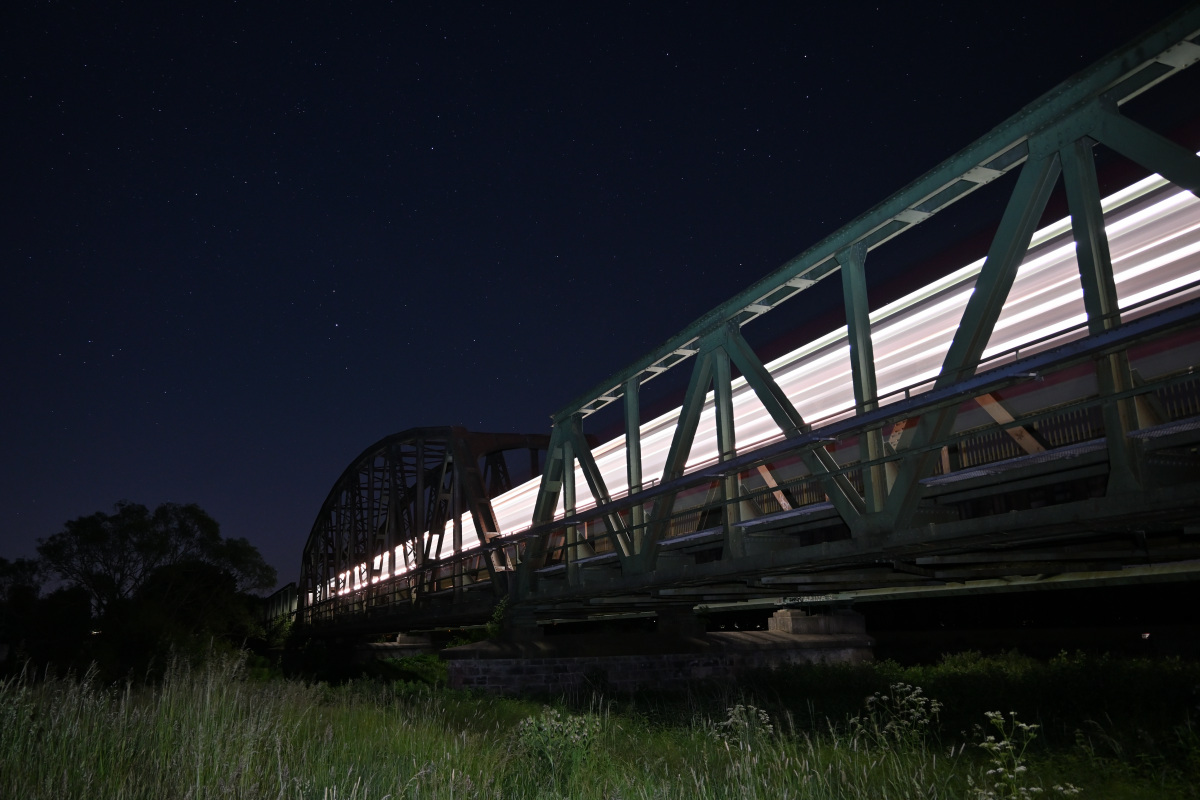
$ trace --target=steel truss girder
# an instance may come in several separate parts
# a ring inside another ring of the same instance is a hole
[[[480,467],[481,461],[496,468],[504,451],[530,449],[536,467],[536,451],[544,450],[550,437],[542,435],[482,434],[455,427],[412,429],[386,438],[366,449],[347,467],[327,495],[304,548],[299,591],[302,620],[313,616],[313,609],[323,605],[340,613],[362,612],[375,603],[395,602],[397,548],[404,556],[405,602],[417,603],[423,593],[435,590],[450,568],[456,593],[464,587],[464,562],[471,555],[463,549],[461,518],[468,513],[482,547],[478,550],[496,596],[506,591],[505,581],[498,579],[500,571],[509,569],[495,540],[499,531]],[[452,537],[448,555],[443,540],[449,525]],[[386,569],[393,575],[390,583],[378,580]]]
[[[865,288],[865,254],[981,186],[1016,168],[1020,174],[935,385],[940,390],[972,377],[1010,291],[1033,234],[1066,162],[1068,191],[1085,282],[1112,283],[1090,149],[1097,140],[1193,192],[1200,186],[1200,158],[1121,115],[1117,107],[1200,58],[1200,8],[1178,13],[1154,31],[1040,98],[971,146],[853,222],[700,319],[659,348],[597,386],[555,416],[576,421],[624,395],[627,439],[637,443],[637,398],[633,388],[694,355],[696,359],[660,484],[666,488],[682,476],[708,389],[711,385],[716,399],[718,446],[721,462],[736,452],[729,411],[728,366],[732,359],[788,438],[807,431],[802,419],[736,329],[835,271],[842,271],[856,403],[859,413],[869,413],[876,405]],[[823,447],[804,448],[802,457],[853,534],[883,534],[908,525],[921,500],[921,482],[939,454],[929,444],[944,440],[955,422],[958,407],[949,404],[923,414],[905,437],[890,487],[880,464],[863,471],[864,494],[859,494]],[[1122,492],[1137,488],[1136,458],[1127,439],[1132,402],[1110,402],[1105,413],[1110,420],[1113,487]],[[654,570],[660,540],[674,506],[675,493],[666,489],[658,494],[642,545],[621,562],[625,571]],[[736,480],[726,472],[718,476],[723,502],[726,558],[741,549],[732,524],[737,522]],[[1107,394],[1119,394],[1129,386],[1127,361],[1117,353],[1100,375]],[[862,432],[866,461],[877,464],[884,453],[880,429]],[[1110,317],[1114,298],[1097,301],[1093,289],[1087,305],[1089,316]],[[640,476],[640,457],[636,446],[627,452],[631,488]],[[549,522],[549,513],[535,514],[535,527]]]
[[[1058,154],[1053,152],[1032,157],[1022,170],[958,328],[955,333],[935,385],[938,390],[955,385],[973,374],[998,319],[1060,170]],[[906,524],[920,499],[919,480],[926,475],[936,454],[928,450],[928,444],[947,437],[957,414],[957,407],[948,406],[921,417],[910,448],[914,453],[902,461],[898,475],[890,489],[884,510],[884,527],[889,530]]]
[[[1022,164],[1029,156],[1029,139],[1078,115],[1082,109],[1099,103],[1120,106],[1200,60],[1200,6],[1179,11],[1152,30],[1038,98],[983,137],[809,249],[801,253],[706,314],[660,346],[573,400],[555,418],[577,413],[589,415],[622,396],[627,380],[646,382],[695,354],[697,341],[708,332],[730,321],[742,325],[783,303],[839,269],[836,254],[860,243],[871,251]],[[1108,132],[1113,148],[1144,164],[1137,155],[1154,136],[1174,155],[1157,157],[1159,165],[1152,168],[1179,185],[1197,191],[1195,168],[1187,167],[1186,150],[1144,130],[1130,135],[1128,126],[1110,120]]]
[[[1111,290],[1111,266],[1100,216],[1090,151],[1097,141],[1194,193],[1200,192],[1200,158],[1121,115],[1119,106],[1200,59],[1200,7],[1193,6],[1035,101],[976,142],[705,315],[658,348],[584,393],[556,415],[530,530],[511,542],[526,546],[516,581],[516,598],[522,605],[587,596],[580,565],[588,543],[575,537],[575,528],[602,517],[614,539],[621,592],[679,584],[656,569],[664,526],[679,491],[708,480],[721,488],[723,558],[689,575],[694,584],[799,568],[816,551],[742,555],[737,522],[738,472],[764,466],[775,456],[799,455],[854,537],[820,546],[827,568],[838,564],[828,559],[878,550],[890,554],[894,569],[915,574],[910,557],[921,551],[927,527],[910,524],[922,496],[922,480],[950,430],[961,401],[1005,386],[1029,371],[1097,360],[1109,432],[1109,472],[1125,489],[1138,487],[1136,446],[1127,441],[1133,385],[1123,353],[1130,343],[1186,322],[1194,323],[1200,311],[1195,303],[1122,325]],[[869,354],[871,344],[864,286],[867,254],[984,185],[1018,168],[1020,173],[972,297],[932,391],[878,409]],[[841,270],[850,338],[857,418],[830,423],[814,434],[740,334],[740,327]],[[1064,177],[1085,292],[1091,337],[980,375],[974,373],[1039,217],[1060,174]],[[695,356],[693,371],[660,484],[644,489],[639,437],[639,385]],[[305,549],[304,568],[325,575],[352,562],[373,535],[368,524],[382,500],[370,474],[366,498],[324,506]],[[593,459],[581,423],[585,417],[620,398],[625,404],[629,496],[613,502]],[[787,439],[747,454],[737,454],[729,412],[731,365],[741,372]],[[424,517],[470,507],[481,542],[498,529],[478,500],[484,483],[465,474],[449,496],[430,486]],[[710,387],[717,407],[719,462],[684,475],[684,467]],[[865,493],[859,494],[849,480],[850,467],[838,465],[824,447],[823,438],[856,435],[866,440]],[[1056,507],[1043,516],[1051,527],[1130,507],[1112,495],[1096,507]],[[556,531],[567,531],[563,552],[568,582],[555,586],[537,584]],[[593,511],[576,513],[573,482],[576,461],[599,504]],[[881,428],[919,418],[900,440],[896,455],[883,455]],[[1197,509],[1195,497],[1147,491],[1156,503]],[[383,539],[390,543],[421,527],[415,520],[397,529],[389,519]],[[877,468],[885,461],[899,466],[890,489]],[[970,538],[970,525],[946,524],[947,537]],[[1009,523],[988,516],[982,527],[999,532]],[[560,496],[564,499],[565,518],[554,520]],[[1127,464],[1129,479],[1118,477]]]
[[[582,524],[592,516],[617,512],[630,507],[651,503],[732,472],[742,472],[798,452],[805,448],[819,448],[827,438],[845,438],[915,417],[960,405],[964,400],[1017,383],[1034,380],[1034,376],[1099,359],[1125,350],[1131,344],[1200,325],[1200,300],[1184,303],[1136,320],[1104,334],[1077,340],[952,384],[884,406],[872,412],[836,422],[699,469],[665,483],[589,511],[532,528],[527,535],[532,537],[547,536],[553,527]],[[833,545],[820,548],[798,547],[789,553],[721,559],[722,566],[704,564],[715,575],[752,574],[769,560],[772,569],[794,561],[798,564]],[[935,528],[925,524],[894,529],[890,536],[866,541],[853,537],[836,548],[862,551],[916,543],[934,534]],[[647,575],[648,570],[625,570],[618,585],[622,591],[634,586],[652,585],[657,581],[669,586],[679,579],[668,574]],[[522,602],[546,602],[551,596],[576,597],[586,590],[576,586],[573,592],[563,587],[523,595]],[[1004,515],[941,525],[948,530],[968,531],[973,523],[985,527],[1006,526]],[[1055,520],[1079,517],[1086,504],[1048,508],[1047,515]],[[1129,505],[1114,497],[1111,508],[1130,513]],[[942,442],[930,442],[923,452],[935,454]],[[1174,489],[1161,492],[1177,503],[1180,491]],[[1187,503],[1193,515],[1199,508],[1191,497]],[[696,566],[686,580],[699,580]],[[1101,521],[1104,515],[1088,512],[1089,516]],[[966,533],[954,533],[951,539]]]

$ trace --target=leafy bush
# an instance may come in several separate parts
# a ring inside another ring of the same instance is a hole
[[[526,717],[516,728],[517,747],[534,769],[540,771],[555,785],[563,783],[569,774],[580,769],[589,756],[589,746],[600,730],[600,720],[592,715],[570,715],[550,707],[544,707],[540,715]]]
[[[384,660],[379,667],[381,674],[394,681],[425,686],[444,686],[448,684],[448,665],[435,654],[427,653]]]
[[[382,680],[352,680],[333,685],[249,679],[245,663],[216,654],[200,667],[177,661],[155,685],[107,684],[95,678],[20,677],[0,682],[0,796],[37,800],[98,799],[153,800],[163,797],[304,800],[339,797],[372,800],[432,797],[609,800],[613,798],[864,798],[883,797],[994,798],[1065,794],[1079,786],[1085,796],[1130,800],[1197,797],[1199,741],[1188,715],[1194,713],[1194,683],[1180,694],[1176,683],[1196,670],[1193,665],[1100,663],[1090,685],[1118,686],[1115,677],[1140,673],[1147,683],[1137,689],[1170,725],[1123,732],[1108,720],[1084,727],[1080,742],[1045,748],[1044,728],[1021,722],[1022,715],[990,713],[975,736],[937,723],[958,710],[924,683],[880,680],[899,668],[851,668],[839,677],[831,667],[832,683],[854,689],[850,697],[829,697],[830,688],[818,688],[791,706],[781,697],[731,696],[746,686],[729,687],[706,700],[695,693],[684,698],[689,717],[653,717],[634,700],[624,701],[621,712],[593,707],[551,709],[517,699]],[[829,725],[796,731],[790,717],[807,700],[855,708],[860,727]],[[995,688],[983,681],[970,685],[971,670],[981,669],[994,681],[1002,671],[986,660],[948,679],[938,666],[923,673],[977,701]],[[1028,674],[1045,676],[1049,667],[1039,663]],[[930,746],[935,735],[948,746]]]

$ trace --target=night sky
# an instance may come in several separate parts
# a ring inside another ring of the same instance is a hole
[[[632,4],[282,3],[6,3],[0,14],[0,126],[4,192],[0,231],[0,557],[24,557],[69,519],[111,508],[116,501],[198,503],[221,523],[223,535],[249,538],[287,581],[297,578],[302,543],[330,486],[355,455],[387,434],[418,426],[457,424],[484,431],[549,432],[549,415],[722,301],[962,148],[1042,93],[1171,13],[1179,2],[882,3]],[[771,315],[798,325],[818,312],[800,300]]]

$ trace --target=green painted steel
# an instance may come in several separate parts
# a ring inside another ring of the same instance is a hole
[[[555,415],[556,421],[577,413],[590,414],[622,395],[624,383],[634,377],[644,383],[691,356],[700,337],[731,320],[743,324],[794,297],[817,281],[837,271],[836,253],[861,242],[872,250],[1024,163],[1029,154],[1029,140],[1046,132],[1059,131],[1082,118],[1093,119],[1097,102],[1121,105],[1200,60],[1200,6],[1181,11],[1150,32],[1043,95],[965,149],[706,314],[660,346],[577,397]],[[1200,190],[1200,170],[1192,153],[1112,112],[1099,122],[1113,148],[1194,192]]]
[[[692,323],[659,347],[601,382],[554,415],[530,529],[503,537],[464,442],[445,444],[426,436],[418,446],[446,449],[441,472],[419,469],[412,484],[372,471],[353,485],[360,496],[326,503],[341,515],[318,520],[304,558],[320,564],[324,581],[370,561],[369,541],[392,548],[411,540],[423,543],[415,563],[431,576],[458,576],[440,600],[429,579],[406,578],[387,625],[415,628],[482,614],[505,592],[522,618],[591,616],[597,609],[635,611],[662,604],[877,588],[906,589],[1043,568],[1090,574],[1124,564],[1114,543],[1134,531],[1172,562],[1200,559],[1200,408],[1200,362],[1143,380],[1131,366],[1130,348],[1165,336],[1184,343],[1200,336],[1200,300],[1128,321],[1119,309],[1093,159],[1093,147],[1104,145],[1194,194],[1200,191],[1200,157],[1122,115],[1120,106],[1200,60],[1200,6],[1193,6],[1049,92],[934,169]],[[931,389],[880,406],[866,290],[874,250],[1010,171],[1017,177],[970,299]],[[846,311],[855,413],[812,429],[739,329],[840,270]],[[1087,317],[1085,337],[976,373],[1044,209],[1061,177],[1066,189]],[[639,385],[687,361],[692,370],[661,477],[643,474]],[[625,404],[627,494],[613,498],[582,429],[588,415],[619,399]],[[732,370],[736,367],[778,428],[782,439],[742,453],[735,437]],[[717,459],[684,474],[709,391],[715,399]],[[464,554],[458,514],[470,512],[483,546]],[[438,560],[447,510],[455,511],[451,559]],[[1039,394],[1035,384],[1042,380],[1080,387],[1070,398]],[[597,505],[576,509],[576,463]],[[961,427],[961,414],[986,404],[992,416],[985,425]],[[404,506],[429,524],[408,534],[393,510]],[[381,491],[390,492],[385,524],[369,528],[354,519],[380,519]],[[1005,409],[996,396],[1030,397],[1021,408]],[[463,591],[467,579],[490,585],[487,593]],[[1037,447],[1015,448],[1019,438],[1039,438]],[[949,568],[935,558],[967,559]],[[855,454],[835,458],[835,446]]]
[[[934,388],[951,389],[972,378],[1003,309],[1038,222],[1064,169],[1092,334],[1116,329],[1113,281],[1095,183],[1092,149],[1098,141],[1194,192],[1200,158],[1120,114],[1119,106],[1200,59],[1200,8],[1182,11],[1158,28],[1043,96],[969,147],[704,316],[658,348],[596,386],[554,416],[556,429],[567,424],[578,436],[581,419],[625,394],[627,437],[637,443],[640,414],[630,389],[696,356],[659,487],[623,507],[630,521],[651,510],[645,535],[629,537],[606,491],[596,495],[613,535],[621,535],[621,583],[659,570],[659,557],[676,512],[677,486],[701,485],[708,475],[683,476],[707,392],[714,392],[719,456],[710,497],[721,497],[722,561],[738,562],[746,558],[745,538],[739,531],[743,488],[738,472],[724,468],[738,451],[733,429],[729,365],[736,364],[786,438],[802,440],[810,429],[737,330],[839,269],[843,275],[856,406],[868,418],[878,405],[866,298],[867,254],[1006,172],[1020,173]],[[881,426],[861,431],[859,485],[818,441],[792,448],[854,539],[885,537],[916,525],[927,493],[921,486],[945,451],[960,409],[958,403],[942,403],[913,416],[918,421],[885,452]],[[1131,378],[1127,358],[1120,351],[1106,354],[1096,366],[1108,436],[1111,495],[1138,491],[1138,442],[1130,440]],[[542,543],[532,549],[544,553],[554,523],[542,513],[528,535]],[[530,563],[520,599],[532,600],[545,594],[533,574],[540,560]],[[627,449],[627,474],[642,480],[640,446]],[[583,474],[592,475],[596,465],[588,458]],[[572,472],[575,463],[569,458],[562,468]]]
[[[841,268],[841,260],[852,259],[853,266],[844,284],[852,336],[853,374],[859,397],[872,381],[862,361],[870,345],[862,330],[865,317],[865,280],[865,254],[1007,172],[1019,168],[1021,172],[971,299],[947,355],[937,386],[951,385],[973,373],[1000,314],[1033,232],[1061,172],[1059,151],[1088,150],[1097,139],[1189,189],[1197,186],[1198,159],[1186,150],[1120,115],[1118,106],[1199,59],[1200,10],[1191,8],[1043,96],[962,152],[704,316],[656,350],[617,373],[555,415],[556,425],[589,414],[622,396],[626,386],[649,380],[699,352],[661,482],[669,482],[681,476],[716,359],[726,359],[725,349],[713,343],[727,325],[743,325],[799,294],[818,280]],[[877,471],[865,477],[866,498],[838,477],[828,493],[851,530],[890,530],[908,525],[920,501],[919,480],[929,473],[934,454],[928,446],[947,437],[957,412],[949,407],[922,418],[915,432],[906,439],[910,456],[902,460],[887,492]],[[786,433],[800,418],[782,393],[772,390],[764,370],[756,371],[765,405],[782,409],[790,422],[779,422]],[[662,520],[673,509],[673,497],[659,501],[646,545],[647,567],[653,566],[656,541],[662,537]],[[802,455],[814,473],[836,473],[835,466],[819,449],[808,449]],[[640,453],[630,449],[628,470],[640,472]],[[873,460],[882,456],[882,442],[871,445]],[[735,442],[722,440],[719,450],[737,449]],[[868,523],[863,520],[864,508],[876,516]],[[719,396],[725,384],[719,379],[716,386]],[[1113,391],[1125,385],[1118,376]],[[745,361],[749,348],[739,347]]]

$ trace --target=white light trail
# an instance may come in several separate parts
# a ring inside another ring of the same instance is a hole
[[[1200,278],[1200,202],[1190,193],[1171,187],[1159,176],[1150,176],[1102,200],[1117,288],[1122,309]],[[984,260],[980,259],[870,314],[878,384],[881,396],[937,376]],[[1069,216],[1037,231],[984,354],[986,358],[1086,321]],[[767,368],[807,421],[853,411],[853,398],[845,326],[768,363]],[[743,378],[733,381],[733,405],[738,449],[747,449],[778,436],[779,430]],[[676,409],[641,425],[643,476],[661,476],[680,411]],[[536,478],[492,500],[502,532],[509,534],[528,527],[540,482]],[[593,455],[612,497],[627,492],[624,435],[593,449]],[[717,457],[713,395],[709,391],[687,465],[689,470]],[[595,504],[581,470],[575,469],[577,510]],[[464,518],[464,545],[469,537],[470,518]]]
[[[1122,309],[1200,279],[1200,200],[1152,175],[1101,200],[1117,289]],[[877,383],[882,405],[900,398],[898,391],[936,378],[984,262],[982,258],[870,313]],[[1086,322],[1069,216],[1036,231],[984,354],[984,359]],[[809,422],[852,414],[854,406],[846,327],[842,326],[765,365],[802,416]],[[350,594],[372,583],[400,577],[416,568],[418,555],[410,543],[374,557],[374,579],[365,562],[334,577],[323,589],[326,597]],[[736,441],[742,451],[779,437],[781,433],[743,377],[732,381]],[[662,474],[680,412],[677,408],[641,425],[642,473],[650,486]],[[492,500],[501,534],[513,534],[529,527],[541,479],[535,477]],[[594,448],[593,455],[611,496],[618,497],[627,491],[624,435]],[[708,392],[686,470],[717,459],[713,394]],[[585,509],[595,503],[581,470],[575,468],[576,508]],[[470,514],[462,515],[462,550],[467,551],[480,547]],[[437,557],[452,556],[453,522],[448,520]],[[1054,340],[1055,344],[1087,335],[1082,328]],[[1129,319],[1155,310],[1144,306],[1129,315]],[[564,511],[560,497],[557,513]]]

